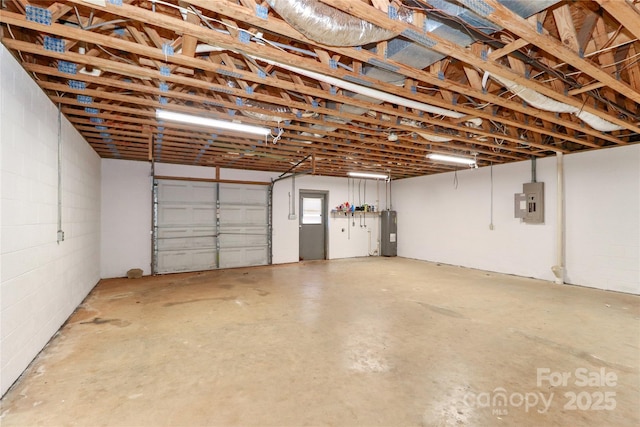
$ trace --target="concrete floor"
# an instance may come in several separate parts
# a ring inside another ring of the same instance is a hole
[[[1,426],[25,425],[140,426],[276,425],[281,426],[324,425],[525,426],[640,425],[640,301],[638,297],[399,258],[367,258],[131,279],[103,280],[2,401]]]

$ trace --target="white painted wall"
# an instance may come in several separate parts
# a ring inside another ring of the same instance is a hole
[[[514,218],[513,196],[530,177],[531,164],[527,161],[494,167],[493,231],[489,229],[491,208],[491,194],[490,167],[458,171],[458,189],[453,186],[454,174],[450,173],[407,179],[394,183],[394,205],[398,211],[398,252],[401,256],[549,280],[555,279],[549,268],[556,263],[556,158],[552,157],[537,160],[537,180],[545,183],[545,225],[525,224]],[[640,207],[640,145],[565,155],[566,257],[567,283],[640,294]]]
[[[361,197],[358,197],[358,179],[356,185],[355,193],[349,189],[347,178],[308,176],[298,176],[295,182],[295,208],[296,220],[289,220],[289,195],[292,191],[292,183],[290,178],[276,183],[274,188],[273,211],[273,264],[299,262],[299,217],[300,213],[299,194],[301,190],[320,190],[329,192],[328,205],[330,210],[345,202],[360,204],[366,204],[385,207],[385,194],[384,183],[379,183],[379,198],[376,189],[376,181],[368,181],[365,201],[364,196],[364,184],[366,180],[361,180]],[[371,254],[377,247],[380,226],[379,218],[374,216],[367,216],[361,228],[360,217],[355,216],[355,223],[341,215],[330,215],[328,226],[328,258],[332,259],[365,256],[369,253],[371,243]]]
[[[58,118],[57,109],[20,66],[3,45],[0,49],[0,170],[1,181],[0,196],[2,207],[0,249],[0,351],[0,395],[7,390],[99,280],[100,246],[100,160],[96,153],[74,129],[67,120],[63,118],[63,228],[66,240],[57,245],[57,152]]]
[[[567,245],[567,281],[574,284],[631,293],[640,294],[640,145],[580,153],[565,157],[565,173],[567,221],[566,235]]]
[[[101,239],[102,245],[101,278],[123,277],[130,268],[142,268],[145,274],[150,274],[151,256],[150,234],[151,228],[151,193],[150,164],[146,162],[137,162],[109,159],[102,159],[102,221]],[[371,238],[371,252],[376,249],[379,230],[378,218],[368,217],[362,228],[357,216],[355,226],[344,218],[330,216],[329,221],[329,259],[362,256],[367,256]],[[273,263],[298,262],[298,220],[288,220],[289,191],[291,193],[291,180],[285,180],[274,184],[273,236]],[[329,209],[347,201],[354,201],[347,185],[347,178],[335,178],[311,176],[303,176],[296,179],[296,215],[299,219],[298,195],[300,189],[329,191]],[[156,176],[205,178],[215,178],[215,168],[195,166],[157,163],[155,167]],[[228,169],[222,169],[219,176],[223,179],[268,182],[279,175],[267,172]],[[375,180],[367,183],[367,198],[361,202],[378,206]],[[381,206],[385,205],[384,183],[380,183]],[[364,179],[361,189],[364,194]]]
[[[124,277],[129,269],[140,268],[148,275],[151,271],[151,220],[152,195],[150,163],[146,162],[139,162],[111,159],[102,159],[101,195],[102,194],[101,252],[100,273],[102,278]]]

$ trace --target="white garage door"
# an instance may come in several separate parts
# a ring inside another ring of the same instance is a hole
[[[154,246],[154,259],[157,273],[167,273],[208,270],[218,268],[264,265],[268,263],[267,186],[232,184],[219,184],[211,182],[158,179],[156,183],[157,204],[155,209],[156,239]]]
[[[216,268],[216,184],[210,182],[167,180],[157,180],[157,218],[156,273],[163,273],[206,270]]]
[[[234,184],[221,184],[219,185],[220,217],[220,268],[260,265],[266,265],[268,261],[268,233],[267,222],[268,218],[267,203],[267,186]]]

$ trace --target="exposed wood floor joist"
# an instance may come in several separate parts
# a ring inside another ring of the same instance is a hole
[[[44,1],[4,1],[0,16],[3,43],[102,157],[284,172],[313,153],[317,175],[343,176],[352,170],[390,173],[393,179],[451,171],[457,167],[425,158],[431,152],[477,158],[479,166],[640,142],[640,15],[638,1],[612,0],[515,2],[452,0],[436,2],[428,0],[304,0],[235,1],[175,0],[94,0]],[[267,127],[272,135],[263,137],[156,120],[156,109],[167,110]],[[299,163],[298,170],[310,170],[309,160]],[[358,37],[353,28],[365,28]]]

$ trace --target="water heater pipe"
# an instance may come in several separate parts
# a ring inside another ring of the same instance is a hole
[[[563,156],[563,152],[556,152],[557,164],[557,216],[556,239],[556,247],[557,263],[551,268],[556,278],[555,283],[560,285],[564,283],[565,261],[565,232],[564,209],[564,179]]]

